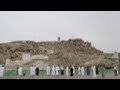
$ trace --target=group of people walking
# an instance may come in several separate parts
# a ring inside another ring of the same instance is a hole
[[[102,77],[105,77],[105,73],[104,71],[105,67],[103,66],[98,67],[94,65],[92,66],[73,66],[75,65],[69,66],[64,67],[62,66],[57,65],[49,66],[49,65],[45,67],[45,75],[50,76],[50,75],[53,76],[59,77],[60,75],[64,75],[71,76],[71,77],[75,75],[80,75],[82,76],[89,75],[87,76],[92,75],[93,77],[97,77],[98,74],[101,74]],[[36,76],[40,75],[39,71],[40,73],[39,67],[34,66],[36,65],[31,65],[33,66],[30,66],[29,71],[30,76]],[[20,76],[25,76],[25,72],[23,72],[23,68],[20,66],[18,67],[17,68],[17,75]],[[3,77],[4,75],[4,66],[2,65],[0,65],[0,77]],[[117,76],[118,76],[119,72],[118,68],[116,65],[113,69],[114,71],[114,75]]]
[[[98,67],[94,66],[90,66],[92,67],[88,66],[83,66],[79,67],[81,66],[75,67],[74,65],[72,66],[68,66],[70,67],[66,66],[67,67],[60,66],[51,66],[53,67],[47,66],[46,69],[46,75],[58,76],[61,75],[70,75],[71,76],[76,75],[80,75],[85,76],[83,75],[88,75],[92,74],[94,76],[92,77],[97,77],[97,73],[98,74],[101,72],[102,76],[103,77],[104,77],[104,73],[102,73],[103,72],[104,72],[102,67],[101,70],[102,71],[98,70]]]
[[[88,67],[83,67],[85,66],[79,67],[81,66],[77,67],[73,66],[75,65],[63,67],[64,66],[54,66],[50,67],[49,64],[45,69],[45,75],[48,75],[46,76],[50,75],[54,76],[67,75],[73,76],[74,75],[78,75],[76,74],[81,75],[83,76],[87,74],[88,75],[90,75],[91,69],[92,71],[93,77],[96,77],[97,75],[96,70],[96,66]],[[34,65],[33,64],[30,68],[30,76],[32,76],[39,75],[39,70],[40,72],[39,68]],[[22,72],[24,71],[23,70],[22,67],[18,67],[18,71],[17,69],[18,73],[19,76],[23,76],[26,74]]]
[[[29,72],[30,70],[30,76],[34,76],[37,75],[38,77],[39,73],[39,68],[34,65],[31,66]],[[25,73],[23,73],[23,68],[22,67],[18,67],[17,70],[18,73],[16,73],[20,76],[25,76]]]

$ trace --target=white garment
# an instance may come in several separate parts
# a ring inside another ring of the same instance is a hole
[[[65,70],[64,69],[61,65],[61,70]]]
[[[22,71],[22,67],[21,66],[18,70],[18,75],[23,75]]]
[[[0,67],[0,77],[3,77],[4,75],[4,67]]]
[[[46,68],[46,74],[49,75],[50,75],[50,67],[48,65]]]
[[[93,77],[97,77],[96,72],[96,66],[94,66],[92,67],[93,73]]]
[[[59,66],[56,66],[55,70],[56,72],[57,77],[59,74],[60,69]]]
[[[33,66],[33,75],[35,75],[36,68],[37,67]]]
[[[78,67],[78,72],[79,76],[81,73],[81,69],[82,68]]]
[[[31,66],[30,69],[30,73],[31,77],[33,74],[32,70],[33,72],[33,66]]]
[[[81,67],[81,73],[84,77],[85,73],[85,68],[83,67]]]
[[[66,67],[66,75],[69,75],[69,69],[70,68]]]
[[[119,75],[119,70],[117,70],[117,75]]]
[[[55,67],[53,65],[52,70],[52,75],[55,75]]]
[[[75,74],[75,68],[76,67],[72,66],[73,70],[73,74]]]
[[[31,76],[35,75],[35,71],[36,67],[32,66],[31,68],[30,66],[30,74]]]

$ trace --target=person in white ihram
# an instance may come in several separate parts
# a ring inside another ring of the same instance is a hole
[[[83,77],[85,74],[85,69],[83,65],[81,68],[81,73]]]
[[[93,76],[93,77],[97,77],[96,72],[96,66],[92,66]]]
[[[37,66],[33,65],[33,75],[37,75],[35,73],[36,67]]]
[[[51,73],[54,77],[55,73],[55,67],[53,65],[52,69],[52,73]]]
[[[73,74],[75,74],[75,69],[74,65],[72,66],[73,70]]]
[[[67,65],[66,70],[66,75],[69,75],[69,69]]]
[[[50,75],[50,66],[47,66],[46,69],[46,74],[49,75]]]
[[[33,71],[32,73],[33,69],[33,64],[30,68],[30,76],[33,76]]]
[[[4,75],[4,69],[3,65],[1,66],[0,67],[0,77],[3,77]]]
[[[18,75],[20,76],[24,75],[23,74],[22,70],[23,71],[22,67],[19,67],[18,70]]]
[[[81,72],[81,69],[79,65],[78,69],[78,73],[80,76]]]
[[[60,70],[59,66],[56,66],[55,68],[56,76],[59,76],[59,72]]]
[[[35,70],[36,68],[33,64],[30,68],[30,76],[34,76],[35,74]]]

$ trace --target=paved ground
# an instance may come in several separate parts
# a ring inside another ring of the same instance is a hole
[[[5,77],[1,78],[0,79],[120,79],[120,75],[118,76],[110,75],[106,75],[105,78],[102,78],[99,74],[99,76],[96,77],[98,78],[94,78],[91,76],[87,76],[75,75],[72,77],[64,75],[65,76],[58,76],[60,77],[52,76],[36,76],[32,77],[28,76],[12,76],[8,77],[4,76]]]

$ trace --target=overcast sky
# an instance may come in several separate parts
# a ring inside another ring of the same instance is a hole
[[[7,42],[21,40],[30,40],[41,41],[48,40],[46,41],[53,40],[57,40],[57,37],[60,36],[62,40],[63,39],[65,40],[71,38],[82,38],[83,40],[91,42],[93,46],[104,51],[105,52],[109,52],[120,51],[120,12],[118,11],[73,11],[8,11],[0,11],[0,42]]]

